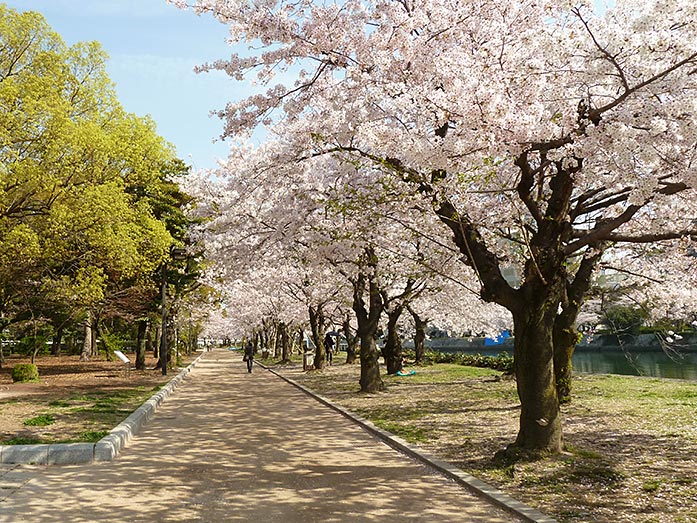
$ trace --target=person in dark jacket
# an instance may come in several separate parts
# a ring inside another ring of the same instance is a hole
[[[252,371],[254,355],[254,348],[252,342],[247,342],[247,343],[244,349],[244,360],[247,364],[247,369],[250,374]]]
[[[324,339],[324,344],[326,352],[326,358],[328,365],[332,365],[333,356],[334,340],[331,334],[327,332]]]

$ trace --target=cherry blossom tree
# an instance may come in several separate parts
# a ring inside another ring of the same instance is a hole
[[[599,262],[617,257],[616,247],[690,238],[695,233],[697,122],[697,5],[683,0],[620,0],[599,14],[587,1],[549,0],[497,1],[388,0],[323,3],[314,2],[198,0],[193,9],[211,12],[230,27],[231,41],[253,43],[253,50],[202,66],[202,70],[220,69],[238,80],[255,73],[257,80],[271,85],[275,74],[295,75],[295,80],[230,105],[219,113],[225,118],[225,137],[247,136],[259,125],[269,125],[287,148],[286,160],[294,165],[331,156],[337,168],[347,170],[365,161],[407,185],[428,204],[444,226],[442,237],[451,240],[476,276],[481,298],[509,309],[514,322],[516,379],[521,405],[520,430],[510,452],[559,452],[563,444],[558,402],[568,389],[571,356],[577,337],[575,322]],[[514,266],[521,278],[513,284],[503,277],[503,268]],[[355,169],[356,177],[370,171]]]

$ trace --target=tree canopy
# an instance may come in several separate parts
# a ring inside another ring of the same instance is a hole
[[[674,274],[694,274],[694,258],[685,255],[694,248],[697,180],[696,7],[684,1],[619,1],[598,12],[591,3],[557,0],[497,1],[349,1],[325,4],[308,1],[264,3],[198,0],[193,9],[212,13],[230,27],[232,42],[249,43],[249,51],[202,66],[203,70],[221,69],[238,80],[253,76],[270,88],[219,111],[225,119],[224,135],[241,141],[259,126],[268,126],[275,142],[252,150],[242,147],[232,171],[261,186],[260,192],[288,194],[300,184],[354,187],[382,172],[385,194],[400,193],[403,204],[394,203],[406,224],[427,210],[441,225],[436,240],[456,250],[482,300],[507,308],[514,323],[516,379],[521,403],[520,433],[510,451],[557,452],[563,445],[558,403],[569,393],[570,360],[578,335],[575,324],[596,273],[626,256],[636,262],[634,275],[651,269],[654,262],[672,260],[662,268]],[[307,213],[281,205],[281,215],[303,222]],[[375,278],[377,265],[370,263],[364,277]],[[650,245],[665,256],[649,256],[643,245]],[[287,224],[277,233],[299,230]],[[672,293],[670,300],[687,297]]]
[[[0,3],[0,187],[0,316],[3,325],[38,318],[48,323],[61,312],[74,322],[91,310],[108,310],[110,314],[134,318],[157,306],[159,278],[153,275],[168,257],[171,245],[185,243],[189,223],[182,212],[189,198],[178,189],[178,182],[189,170],[175,155],[173,147],[157,134],[153,120],[125,112],[116,98],[114,87],[106,72],[107,56],[96,41],[66,46],[59,35],[52,31],[39,13],[29,12],[18,13]]]

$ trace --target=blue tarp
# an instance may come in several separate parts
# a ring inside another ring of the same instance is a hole
[[[488,338],[490,337],[485,338],[484,343],[485,346],[493,346],[501,344],[508,338],[510,337],[510,332],[507,330],[503,330],[497,337],[493,338]]]

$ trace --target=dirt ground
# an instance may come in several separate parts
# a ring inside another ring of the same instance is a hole
[[[170,370],[167,376],[163,376],[160,369],[155,369],[156,359],[149,355],[146,359],[146,370],[127,369],[121,361],[105,361],[104,356],[85,362],[79,361],[79,356],[38,356],[35,362],[39,370],[40,382],[12,383],[11,368],[20,363],[30,363],[30,359],[14,355],[7,358],[0,372],[0,443],[15,440],[33,442],[81,441],[81,436],[87,432],[94,434],[110,430],[151,395],[160,386],[176,375],[177,370]],[[27,425],[28,420],[42,415],[51,415],[54,421],[47,425]],[[135,355],[128,355],[134,361]]]

